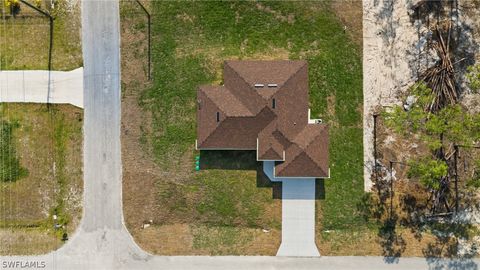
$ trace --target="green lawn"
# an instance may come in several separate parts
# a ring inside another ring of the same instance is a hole
[[[330,165],[332,178],[325,181],[326,199],[320,203],[318,222],[323,229],[354,229],[365,224],[356,210],[363,192],[362,103],[362,71],[360,49],[351,41],[327,3],[309,2],[178,2],[153,1],[152,8],[154,16],[153,37],[154,82],[152,87],[143,92],[140,102],[143,108],[151,112],[153,117],[151,129],[145,136],[157,162],[165,171],[182,173],[181,185],[177,183],[161,184],[160,193],[164,195],[165,206],[181,216],[185,211],[194,216],[197,223],[226,226],[246,226],[255,227],[268,223],[278,227],[280,221],[278,216],[268,221],[262,219],[269,204],[273,203],[270,190],[258,188],[255,184],[255,172],[242,170],[204,170],[198,173],[194,173],[194,142],[196,138],[195,106],[196,86],[203,84],[217,84],[222,82],[222,64],[226,59],[303,59],[308,61],[309,67],[310,99],[312,116],[326,119],[331,126]],[[167,201],[168,196],[174,196],[175,203]],[[190,196],[194,196],[194,204],[189,203]]]

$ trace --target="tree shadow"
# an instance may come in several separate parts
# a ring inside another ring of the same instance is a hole
[[[477,247],[473,246],[465,248],[460,246],[459,239],[469,240],[469,232],[472,228],[472,225],[455,223],[437,223],[432,225],[432,231],[436,237],[435,242],[428,244],[423,250],[423,254],[426,258],[429,267],[433,269],[478,269],[477,263],[473,259],[477,253]],[[460,249],[463,249],[460,255],[459,253]]]
[[[427,211],[427,206],[423,203],[416,197],[411,194],[406,194],[401,196],[400,203],[401,211],[405,213],[400,219],[399,223],[403,226],[410,229],[411,232],[419,242],[422,238],[422,233],[424,230],[424,225],[423,223],[424,217]]]
[[[394,263],[398,263],[399,259],[405,250],[406,248],[406,242],[400,233],[397,232],[397,223],[398,217],[395,215],[390,218],[384,221],[382,225],[379,229],[378,235],[380,238],[380,244],[382,248],[382,253],[385,262],[390,264]]]

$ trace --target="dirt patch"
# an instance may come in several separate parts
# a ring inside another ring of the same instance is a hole
[[[196,18],[195,16],[192,16],[184,12],[184,13],[176,15],[176,18],[180,20],[185,23],[187,22],[189,23],[193,23]]]
[[[384,239],[378,235],[378,231],[365,229],[366,230],[350,231],[332,231],[324,232],[316,237],[321,239],[319,242],[319,248],[323,256],[359,256],[386,255],[385,253],[388,248],[383,243]],[[425,257],[426,247],[436,244],[436,238],[432,235],[427,233],[422,235],[420,238],[413,232],[408,229],[400,229],[397,233],[397,239],[406,245],[402,246],[396,246],[393,244],[389,247],[401,249],[403,250],[401,257]]]
[[[295,22],[295,18],[294,14],[282,14],[282,12],[275,10],[270,7],[266,5],[260,4],[262,3],[257,3],[256,6],[257,9],[273,15],[276,19],[283,22],[288,22],[286,23],[292,24]]]
[[[349,34],[353,41],[362,49],[363,43],[363,26],[362,15],[363,17],[362,1],[354,0],[333,0],[331,5],[335,13],[343,23],[345,31]]]
[[[182,254],[192,254],[193,236],[189,225],[185,224],[174,224],[170,225],[154,226],[142,230],[137,233],[136,237],[141,247],[145,250],[147,250],[155,254],[160,254],[168,256]],[[151,240],[155,238],[155,242]]]
[[[458,10],[455,5],[451,6],[446,2],[439,2],[419,1],[417,6],[407,1],[370,1],[363,1],[364,15],[363,19],[365,36],[364,41],[364,156],[365,165],[364,167],[365,189],[369,190],[372,186],[371,177],[374,165],[373,156],[373,114],[378,113],[378,108],[401,104],[409,87],[421,77],[424,71],[436,63],[438,57],[431,47],[432,41],[430,37],[437,24],[441,25],[452,20],[453,31],[452,54],[455,61],[466,58],[455,66],[456,78],[462,92],[466,93],[464,73],[467,65],[471,65],[474,60],[478,55],[478,44],[480,40],[478,34],[478,14],[472,6],[473,2],[469,1],[458,1]]]
[[[22,254],[35,255],[45,254],[60,247],[63,243],[54,236],[52,232],[35,229],[0,229],[0,242],[2,243],[0,246],[0,254],[5,256]]]
[[[335,95],[331,95],[327,97],[327,115],[329,120],[329,124],[333,126],[334,127],[338,127],[338,124],[335,107],[336,107],[336,97]]]
[[[274,256],[279,246],[280,234],[280,230],[266,230],[243,228],[221,227],[209,227],[184,224],[170,224],[172,225],[152,226],[138,232],[137,238],[142,248],[154,253],[167,256],[182,255],[253,255],[261,254]]]
[[[122,72],[122,131],[121,135],[123,174],[123,192],[124,212],[127,228],[132,231],[140,229],[144,222],[154,218],[152,212],[158,207],[155,203],[155,192],[147,192],[156,190],[156,180],[163,175],[154,162],[147,147],[148,142],[142,140],[144,132],[149,133],[151,124],[152,115],[139,106],[139,98],[145,88],[149,86],[146,73],[147,59],[147,48],[146,31],[136,28],[142,21],[123,14],[121,21],[121,33],[122,59],[121,68],[129,72]],[[122,8],[133,10],[140,15],[139,7],[133,2],[122,2]]]

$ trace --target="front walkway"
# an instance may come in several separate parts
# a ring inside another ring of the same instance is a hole
[[[271,181],[278,182],[282,182],[282,240],[281,245],[276,256],[321,256],[315,243],[315,178],[275,178],[273,173],[274,165],[274,161],[264,161],[263,168],[265,174],[269,177]]]

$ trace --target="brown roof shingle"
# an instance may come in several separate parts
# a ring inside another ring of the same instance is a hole
[[[279,177],[292,177],[297,176],[301,173],[305,177],[328,177],[328,126],[321,124],[308,124],[295,138],[291,145],[286,152],[287,159],[282,163],[277,164],[275,167],[275,174]]]
[[[235,97],[228,88],[221,86],[200,86],[200,91],[203,91],[209,99],[213,102],[218,105],[219,109],[227,116],[235,117],[250,116],[254,116],[246,106]]]
[[[197,145],[199,149],[257,149],[257,160],[285,160],[276,163],[275,174],[279,177],[328,177],[328,128],[322,124],[308,124],[308,76],[307,63],[303,61],[280,60],[274,61],[235,61],[225,61],[224,70],[224,80],[225,86],[200,86],[197,93],[198,110],[197,115],[197,130],[198,136]],[[264,85],[255,87],[255,83]]]

